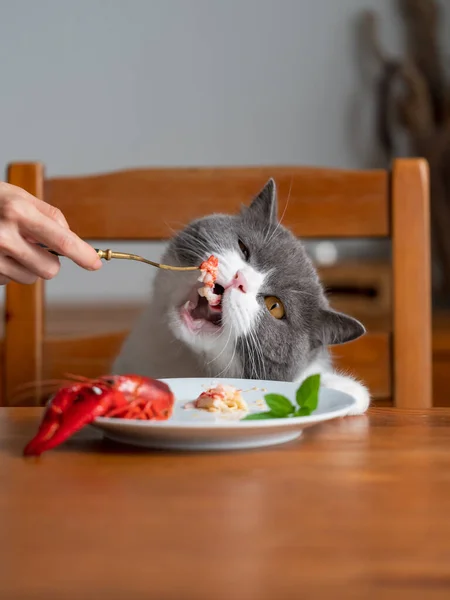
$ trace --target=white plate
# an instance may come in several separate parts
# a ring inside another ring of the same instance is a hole
[[[172,416],[166,421],[146,421],[99,417],[91,425],[103,431],[105,437],[118,442],[151,448],[198,451],[203,450],[232,450],[267,446],[284,443],[298,438],[304,429],[321,422],[346,415],[355,403],[354,399],[345,393],[325,388],[320,389],[318,408],[309,417],[301,417],[248,421],[241,421],[243,414],[228,416],[196,409],[185,410],[184,405],[196,399],[207,387],[219,383],[232,385],[244,391],[243,396],[248,405],[250,412],[260,412],[267,409],[262,397],[267,393],[283,394],[295,404],[295,395],[299,383],[234,379],[179,378],[181,379],[161,379],[169,385],[176,398]],[[258,387],[259,391],[245,391]]]

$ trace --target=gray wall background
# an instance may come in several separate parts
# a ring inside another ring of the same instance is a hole
[[[49,175],[88,173],[131,167],[153,165],[295,164],[349,167],[365,166],[371,137],[372,91],[363,84],[356,62],[353,22],[363,8],[376,7],[382,19],[384,43],[395,52],[399,46],[398,27],[391,0],[154,0],[26,0],[0,1],[0,55],[1,67],[0,120],[0,164],[5,166],[11,160],[43,160]],[[95,274],[84,272],[66,261],[59,276],[46,287],[50,301],[90,301],[98,297],[114,301],[143,299],[148,291],[152,273],[141,264],[111,263]],[[114,244],[115,249],[139,252],[156,259],[162,246],[145,244]]]

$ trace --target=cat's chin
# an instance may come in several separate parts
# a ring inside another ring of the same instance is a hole
[[[205,298],[199,296],[197,286],[191,292],[187,300],[180,306],[174,306],[169,311],[169,320],[170,326],[176,338],[199,350],[207,350],[221,332],[223,327],[222,320],[222,306],[215,307],[210,306]]]

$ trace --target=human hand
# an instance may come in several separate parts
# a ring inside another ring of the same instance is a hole
[[[59,271],[60,265],[58,258],[36,244],[38,242],[69,258],[81,267],[90,270],[98,270],[102,264],[95,250],[71,231],[67,222],[60,210],[38,199],[21,188],[0,181],[0,285],[13,281],[25,284],[33,284],[39,277],[48,280],[56,276]]]

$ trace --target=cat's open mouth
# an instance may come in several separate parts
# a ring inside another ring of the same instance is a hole
[[[217,331],[222,325],[222,301],[215,305],[210,304],[206,298],[201,296],[195,290],[195,295],[193,294],[189,300],[181,307],[180,313],[183,320],[187,327],[193,332],[206,331]],[[225,290],[221,285],[216,283],[212,292],[217,296],[222,296]]]

